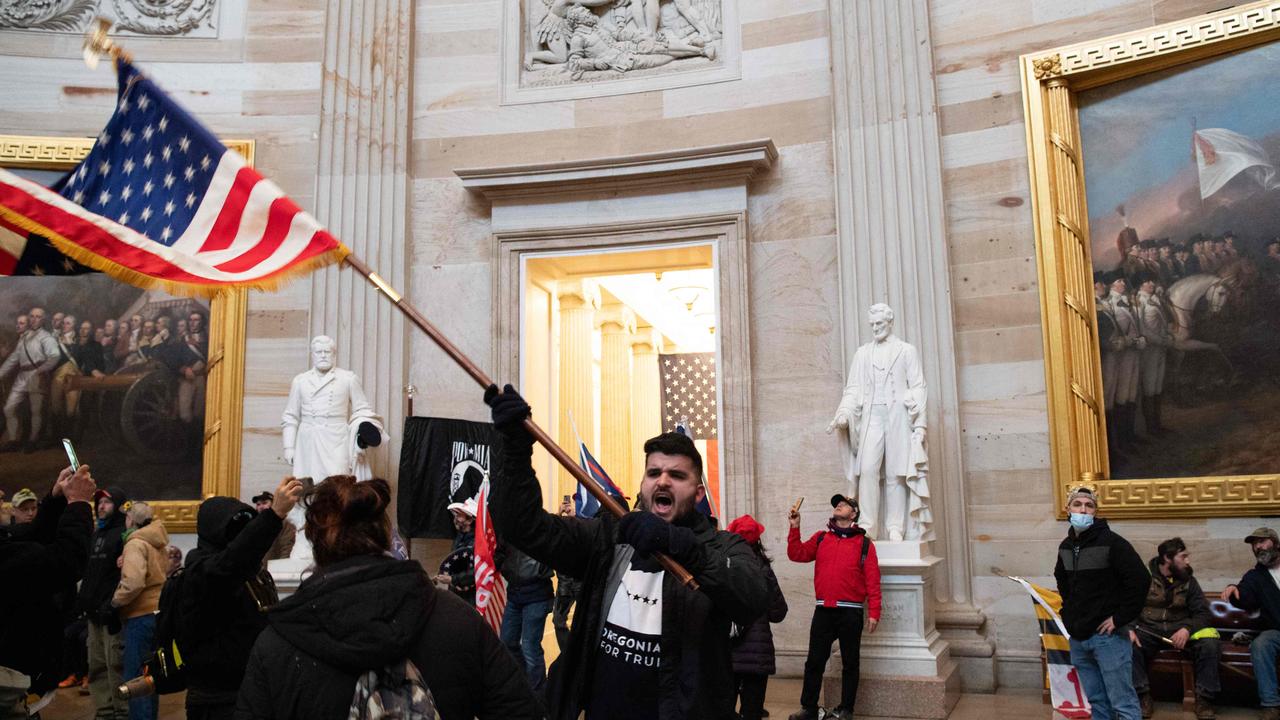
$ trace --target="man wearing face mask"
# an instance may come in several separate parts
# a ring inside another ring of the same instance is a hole
[[[1280,537],[1272,528],[1260,527],[1244,539],[1250,544],[1257,562],[1256,567],[1246,573],[1238,585],[1228,585],[1221,597],[1244,610],[1258,610],[1267,628],[1252,641],[1250,649],[1261,709],[1260,720],[1280,720],[1280,686],[1277,682],[1277,657],[1280,653]]]
[[[1067,505],[1071,527],[1060,546],[1054,574],[1063,603],[1061,617],[1070,636],[1070,656],[1091,705],[1094,720],[1138,720],[1141,714],[1138,697],[1133,684],[1132,649],[1126,630],[1142,611],[1151,579],[1141,559],[1127,540],[1111,531],[1106,520],[1095,518],[1098,506],[1092,489],[1079,486],[1069,494]]]
[[[1139,695],[1143,719],[1151,717],[1154,707],[1150,693],[1147,670],[1156,655],[1169,644],[1160,638],[1167,638],[1175,649],[1187,651],[1193,659],[1195,680],[1195,713],[1198,720],[1212,720],[1216,715],[1211,701],[1220,690],[1219,663],[1221,653],[1220,642],[1217,637],[1193,638],[1194,634],[1212,625],[1212,614],[1198,581],[1194,578],[1186,546],[1182,539],[1175,537],[1159,544],[1156,557],[1148,561],[1151,578],[1144,606],[1134,629],[1129,631],[1129,637],[1134,646],[1133,683]]]
[[[542,493],[532,465],[533,438],[523,425],[531,409],[509,384],[500,394],[494,385],[485,392],[498,436],[489,506],[498,538],[566,575],[582,579],[579,602],[567,644],[547,679],[552,719],[574,720],[584,713],[587,720],[674,720],[733,717],[735,691],[731,660],[730,624],[748,625],[768,610],[768,593],[764,571],[753,549],[737,534],[716,530],[695,505],[704,497],[701,456],[688,436],[668,432],[645,442],[645,473],[640,488],[637,510],[618,519],[603,511],[593,518],[559,516],[542,510]],[[692,591],[662,569],[653,553],[662,552],[688,569],[700,587]]]

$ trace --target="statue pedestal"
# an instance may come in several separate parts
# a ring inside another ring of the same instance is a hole
[[[929,543],[917,541],[885,542],[875,544],[881,573],[882,618],[875,634],[863,634],[861,646],[861,673],[855,715],[935,719],[946,718],[960,698],[960,679],[948,645],[936,628],[934,612],[937,602],[933,596],[933,578],[941,559],[931,554]],[[824,705],[833,707],[839,704],[841,679],[838,662],[832,664],[838,670],[824,677]]]

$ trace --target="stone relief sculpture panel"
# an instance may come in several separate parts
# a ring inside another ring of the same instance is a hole
[[[527,41],[521,86],[526,87],[544,87],[611,80],[716,66],[723,51],[723,0],[524,0]]]
[[[114,31],[149,36],[218,37],[218,22],[217,0],[5,0],[0,0],[0,29],[21,30],[35,30],[78,33],[85,31],[94,15],[102,14],[113,18],[117,22]]]

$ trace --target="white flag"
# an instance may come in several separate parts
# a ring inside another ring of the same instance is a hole
[[[1193,138],[1202,199],[1207,199],[1218,191],[1237,175],[1244,173],[1254,180],[1261,189],[1268,190],[1280,187],[1280,182],[1276,181],[1276,170],[1264,149],[1253,139],[1235,132],[1220,128],[1209,128],[1195,132]]]

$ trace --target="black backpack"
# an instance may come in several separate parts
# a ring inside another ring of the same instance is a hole
[[[180,568],[165,581],[159,598],[155,632],[156,648],[155,654],[144,665],[144,673],[152,678],[157,694],[168,694],[185,690],[187,686],[184,661],[179,647],[181,620],[180,602],[186,569]]]

